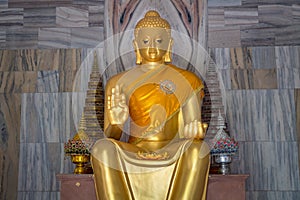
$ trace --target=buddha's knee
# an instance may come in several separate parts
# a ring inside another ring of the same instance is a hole
[[[93,147],[91,153],[93,157],[99,160],[102,160],[106,158],[114,156],[114,155],[116,152],[116,146],[114,142],[110,139],[101,139],[96,142]]]
[[[208,159],[210,154],[210,148],[208,144],[205,141],[201,140],[193,140],[190,144],[187,150],[189,153],[187,154],[197,154],[199,159]]]

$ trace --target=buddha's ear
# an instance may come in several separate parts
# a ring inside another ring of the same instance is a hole
[[[173,43],[173,38],[170,38],[170,39],[167,51],[164,57],[164,62],[166,63],[170,63],[172,61],[171,56],[171,51]]]
[[[136,54],[136,64],[142,64],[142,58],[140,53],[139,48],[136,41],[137,40],[133,40],[133,44]]]

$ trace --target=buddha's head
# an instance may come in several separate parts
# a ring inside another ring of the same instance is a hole
[[[134,32],[135,38],[133,42],[136,53],[136,64],[155,63],[160,63],[171,62],[170,52],[172,44],[171,32],[171,28],[169,23],[165,19],[161,18],[158,12],[151,10],[146,13],[144,17],[137,24]]]

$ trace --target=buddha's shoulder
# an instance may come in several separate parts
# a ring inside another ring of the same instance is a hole
[[[180,73],[186,77],[190,79],[194,79],[201,80],[196,74],[192,72],[185,69],[183,69],[172,64],[168,64],[168,66],[174,70],[178,71]]]

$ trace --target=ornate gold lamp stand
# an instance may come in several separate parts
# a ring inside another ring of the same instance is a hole
[[[76,166],[74,170],[74,174],[84,174],[86,173],[86,169],[85,165],[90,162],[90,155],[82,155],[78,154],[74,154],[70,156],[72,161]]]

